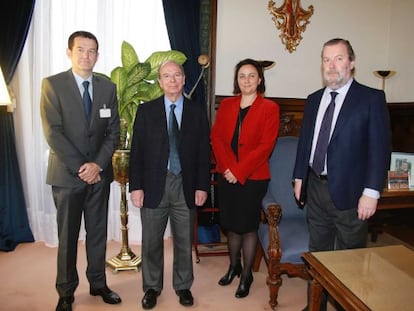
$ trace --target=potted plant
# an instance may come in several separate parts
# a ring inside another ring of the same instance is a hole
[[[122,66],[117,67],[112,70],[109,79],[116,84],[117,88],[118,110],[121,122],[121,139],[119,149],[130,149],[130,143],[132,135],[133,124],[138,106],[143,102],[149,101],[162,95],[162,91],[157,80],[159,67],[164,61],[173,60],[182,65],[187,59],[185,55],[181,52],[176,50],[160,51],[154,52],[143,62],[140,61],[136,52],[132,45],[123,40],[121,48],[121,58]]]

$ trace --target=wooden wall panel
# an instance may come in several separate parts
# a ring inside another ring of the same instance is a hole
[[[404,103],[388,103],[390,114],[392,137],[392,150],[394,151],[414,153],[414,102],[408,102]],[[304,109],[305,99],[289,98],[267,97],[279,104],[281,116],[280,127],[280,136],[298,136],[302,119]],[[215,95],[215,102],[214,111],[216,111],[221,101],[228,96]]]

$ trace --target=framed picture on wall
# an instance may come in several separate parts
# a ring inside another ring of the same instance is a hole
[[[408,173],[409,180],[409,184],[410,188],[414,187],[414,154],[412,153],[396,152],[392,152],[391,156],[390,171],[395,171],[401,173]]]

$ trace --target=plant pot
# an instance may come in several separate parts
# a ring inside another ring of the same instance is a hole
[[[128,183],[129,164],[130,150],[126,149],[116,149],[112,157],[112,163],[114,175],[114,180],[124,185]]]
[[[116,149],[112,157],[112,163],[115,181],[119,182],[121,190],[120,212],[122,240],[122,246],[119,254],[106,261],[107,265],[115,271],[130,270],[137,270],[141,263],[141,257],[134,254],[128,244],[128,203],[126,197],[126,186],[128,182],[129,164],[130,150],[126,149]]]

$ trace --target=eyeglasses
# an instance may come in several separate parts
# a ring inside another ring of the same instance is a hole
[[[179,80],[183,79],[183,74],[179,72],[172,74],[166,73],[161,75],[161,79],[164,80],[168,81],[175,80]]]

